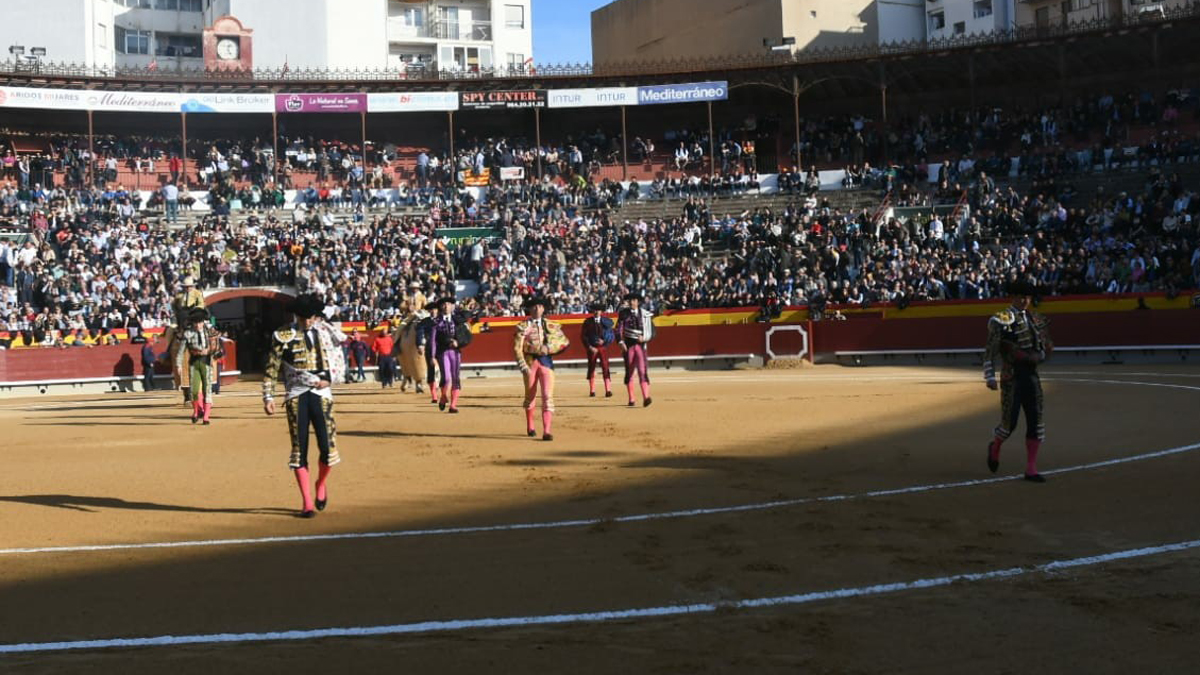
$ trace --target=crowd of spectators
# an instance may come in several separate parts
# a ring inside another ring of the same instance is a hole
[[[204,288],[290,284],[322,294],[339,309],[339,318],[377,323],[411,309],[415,292],[429,298],[464,288],[475,290],[464,309],[478,316],[514,315],[531,293],[549,297],[555,312],[583,312],[592,301],[611,305],[628,290],[641,290],[657,312],[699,307],[852,304],[997,297],[1010,279],[1030,280],[1046,295],[1164,291],[1173,294],[1200,286],[1200,197],[1173,170],[1200,154],[1200,148],[1173,127],[1189,100],[1172,93],[1163,102],[1138,96],[1107,97],[1038,115],[925,115],[912,122],[913,134],[887,140],[896,149],[908,144],[908,160],[871,168],[875,128],[860,117],[808,127],[801,153],[850,162],[849,187],[869,186],[895,207],[916,207],[884,220],[871,210],[841,212],[820,190],[816,168],[783,174],[778,187],[791,197],[777,210],[711,198],[758,189],[758,175],[743,143],[718,135],[723,175],[656,179],[644,187],[588,178],[587,164],[612,154],[614,137],[601,131],[538,148],[520,139],[456,139],[455,154],[418,156],[416,180],[387,201],[411,207],[399,213],[375,214],[374,175],[363,172],[353,144],[288,140],[283,162],[339,182],[340,188],[313,186],[302,191],[309,209],[271,210],[281,188],[269,180],[270,154],[260,141],[210,145],[203,171],[223,201],[240,200],[249,213],[231,213],[227,203],[181,228],[139,215],[139,194],[118,185],[49,187],[29,164],[29,178],[14,178],[8,161],[0,194],[0,227],[12,235],[0,242],[0,332],[27,334],[26,344],[97,343],[116,328],[144,330],[170,321],[169,301],[185,275],[195,276]],[[1154,120],[1154,134],[1134,154],[1144,181],[1137,191],[1078,193],[1066,166],[1110,168],[1127,157],[1114,130],[1130,119]],[[1019,165],[1040,167],[1024,175],[1027,190],[1003,184],[1010,167],[977,156],[991,145],[996,152],[1014,141],[1022,146]],[[612,209],[627,200],[662,196],[680,199],[671,216],[628,220]],[[105,156],[170,161],[171,146],[135,138],[104,145]],[[475,193],[462,188],[467,178],[506,168],[524,168],[526,180],[483,182]],[[48,139],[50,162],[87,159],[76,140]],[[1065,136],[1094,139],[1098,128],[1111,143],[1068,151],[1059,145]],[[482,226],[485,235],[451,241],[439,232],[450,225]],[[704,135],[680,130],[669,139],[686,150],[709,147]],[[948,150],[971,153],[929,166],[925,156]],[[329,210],[344,205],[355,207],[349,216]],[[171,199],[185,205],[186,187]],[[829,132],[842,124],[855,135]]]

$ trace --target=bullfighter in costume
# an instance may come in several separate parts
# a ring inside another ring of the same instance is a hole
[[[202,419],[204,425],[210,425],[214,377],[218,376],[214,367],[221,349],[219,332],[209,324],[209,313],[205,308],[192,309],[185,324],[189,327],[182,333],[183,351],[186,351],[189,362],[189,386],[193,408],[191,422],[194,424]]]
[[[623,297],[629,304],[619,313],[617,329],[625,365],[624,381],[628,392],[628,406],[635,407],[635,398],[633,380],[635,372],[639,380],[644,407],[651,405],[650,384],[646,346],[654,337],[653,315],[641,307],[642,296],[638,293],[632,292]]]
[[[173,385],[177,389],[182,389],[185,403],[191,400],[191,389],[187,386],[188,368],[188,350],[184,347],[183,335],[190,325],[190,315],[192,310],[205,308],[203,293],[195,288],[194,278],[189,275],[181,280],[182,290],[172,298],[171,306],[174,319],[173,329],[168,332],[167,349],[171,360]]]
[[[1029,283],[1017,282],[1009,285],[1009,294],[1013,300],[1011,306],[990,318],[988,325],[988,334],[984,360],[984,377],[988,388],[1001,391],[1001,419],[988,446],[987,465],[991,472],[997,472],[1001,446],[1016,427],[1021,410],[1025,413],[1027,462],[1024,474],[1025,480],[1042,484],[1046,479],[1037,471],[1036,460],[1045,433],[1043,392],[1037,368],[1051,353],[1053,347],[1047,327],[1049,319],[1031,309],[1031,300],[1036,291]],[[996,376],[997,361],[1000,366],[999,383]]]
[[[587,377],[590,397],[595,397],[595,373],[598,364],[601,369],[605,393],[605,397],[611,397],[611,375],[607,350],[615,340],[614,321],[603,315],[605,307],[599,303],[594,303],[588,307],[593,314],[583,321],[581,336],[587,355]]]
[[[346,366],[340,344],[345,337],[340,328],[325,321],[322,316],[323,304],[317,296],[307,293],[289,303],[288,310],[296,316],[295,321],[271,334],[270,351],[263,381],[263,400],[265,413],[272,416],[276,411],[274,396],[275,383],[282,377],[285,389],[285,406],[291,440],[291,453],[288,465],[294,472],[302,499],[301,517],[310,518],[328,505],[327,481],[332,467],[340,462],[336,444],[336,426],[333,414],[332,382],[342,380]],[[315,501],[309,484],[308,453],[310,423],[315,434],[320,455]]]
[[[527,436],[536,436],[534,408],[539,386],[541,390],[543,441],[553,441],[552,424],[554,409],[554,369],[553,356],[563,351],[570,344],[559,323],[544,319],[547,302],[544,298],[530,298],[525,305],[528,318],[516,326],[513,349],[515,359],[524,379],[525,395],[523,406],[526,412]]]
[[[445,410],[448,404],[450,413],[458,413],[458,402],[461,389],[461,350],[473,339],[469,328],[463,320],[455,311],[456,298],[447,295],[439,300],[440,316],[433,324],[431,342],[436,351],[435,359],[441,372],[440,382],[441,394],[438,403],[440,410]]]
[[[425,378],[431,397],[431,403],[435,404],[438,402],[436,385],[437,379],[437,362],[433,340],[433,329],[440,316],[440,310],[438,302],[433,302],[426,305],[425,309],[428,315],[421,319],[416,328],[415,342],[419,358],[423,358],[425,362]]]

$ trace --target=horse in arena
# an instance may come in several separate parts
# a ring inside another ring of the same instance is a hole
[[[393,333],[394,342],[398,353],[398,360],[401,370],[402,381],[401,386],[403,392],[410,384],[414,384],[418,391],[423,391],[422,385],[426,378],[426,362],[424,356],[417,349],[417,328],[420,323],[427,315],[423,310],[409,314],[395,329]]]
[[[183,389],[186,393],[190,385],[189,378],[189,355],[183,345],[182,329],[178,329],[174,326],[168,326],[163,335],[163,340],[167,345],[166,354],[171,367],[173,389]],[[188,398],[185,392],[185,403]]]

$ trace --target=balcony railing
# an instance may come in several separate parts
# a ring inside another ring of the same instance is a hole
[[[490,21],[439,21],[431,22],[429,36],[442,40],[479,41],[490,42],[493,38],[492,26]]]
[[[393,42],[420,38],[459,41],[471,41],[490,42],[493,38],[491,21],[434,21],[428,24],[417,26],[410,25],[402,19],[394,18],[389,18],[387,26],[388,39]]]

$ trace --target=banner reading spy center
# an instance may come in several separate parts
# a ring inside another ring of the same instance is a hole
[[[726,100],[728,96],[728,83],[724,81],[705,82],[673,85],[638,86],[638,105],[646,105],[713,101]]]

